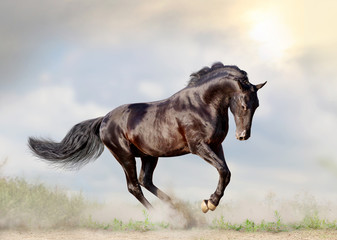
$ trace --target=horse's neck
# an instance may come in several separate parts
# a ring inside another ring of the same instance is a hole
[[[222,80],[215,81],[211,81],[207,83],[206,83],[204,87],[200,88],[200,93],[201,97],[205,102],[207,104],[214,107],[217,111],[223,112],[224,110],[227,114],[227,111],[229,107],[229,103],[230,99],[233,94],[237,89],[236,83],[232,80],[226,80],[222,79]]]

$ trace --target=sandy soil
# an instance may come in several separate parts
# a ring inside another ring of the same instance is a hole
[[[283,239],[292,240],[297,240],[301,239],[306,240],[318,240],[322,239],[329,240],[337,240],[337,231],[319,230],[298,231],[277,233],[250,233],[230,231],[212,230],[202,230],[199,229],[195,230],[166,230],[143,232],[113,232],[98,230],[71,230],[39,231],[16,231],[12,230],[8,231],[0,231],[0,239],[3,240],[48,240],[66,240],[70,239],[79,240],[103,240],[107,239],[112,240],[116,239],[121,240],[121,239],[132,240],[165,240],[169,239],[180,240],[234,240],[238,239],[243,240],[249,239],[260,240],[285,240]]]

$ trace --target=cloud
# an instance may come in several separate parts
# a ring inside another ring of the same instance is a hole
[[[219,1],[214,1],[218,8],[208,8],[209,3],[197,1],[192,4],[188,1],[177,2],[165,1],[149,1],[143,2],[133,1],[129,2],[121,1],[98,3],[78,1],[72,2],[67,1],[47,2],[35,0],[19,4],[12,1],[2,1],[0,11],[4,20],[0,24],[1,28],[2,44],[0,48],[0,59],[4,64],[0,64],[1,83],[11,84],[11,82],[18,81],[22,82],[25,75],[40,64],[41,58],[46,60],[56,51],[62,46],[72,49],[100,49],[104,50],[111,49],[138,49],[145,48],[163,52],[168,51],[178,51],[175,58],[182,52],[189,54],[201,49],[195,49],[196,45],[206,46],[208,41],[218,39],[218,44],[223,44],[226,38],[221,37],[236,20],[238,14],[232,13],[227,6]],[[237,28],[232,27],[231,32],[233,44],[237,41],[237,33],[233,35]],[[77,58],[76,54],[68,57],[67,62],[72,62]],[[232,21],[222,21],[223,14]],[[171,63],[171,58],[166,62]]]
[[[165,96],[164,92],[165,92],[162,86],[153,82],[144,81],[140,82],[138,89],[141,94],[152,99],[159,99],[164,97]]]
[[[13,1],[0,1],[0,13],[3,19],[0,23],[2,43],[0,47],[0,127],[1,157],[9,156],[14,162],[8,169],[13,173],[36,171],[59,182],[58,173],[53,175],[42,166],[38,167],[26,151],[26,136],[34,135],[61,139],[69,128],[79,121],[103,115],[117,105],[137,101],[152,101],[167,97],[185,86],[190,73],[216,61],[222,61],[226,64],[236,64],[248,73],[251,82],[255,84],[268,80],[268,84],[259,92],[260,106],[254,118],[252,138],[246,143],[237,143],[233,137],[234,125],[232,121],[224,146],[229,162],[237,162],[240,166],[232,172],[234,177],[239,172],[244,172],[237,186],[240,191],[247,183],[263,190],[271,185],[269,180],[275,178],[275,185],[291,187],[291,179],[299,185],[304,185],[307,177],[315,174],[315,157],[326,154],[337,161],[333,137],[337,135],[335,126],[337,102],[335,69],[336,63],[336,33],[329,28],[335,18],[333,1],[326,1],[318,6],[304,1],[275,1],[271,4],[267,1],[235,1],[184,1],[107,1],[103,2],[75,1],[59,1],[49,2],[34,0],[18,4]],[[174,161],[164,163],[165,168],[158,167],[158,184],[165,184],[171,181],[181,196],[187,191],[195,199],[214,187],[203,183],[217,184],[217,174],[211,167],[205,172],[200,159],[195,163],[180,161],[176,163],[182,170],[178,171]],[[125,190],[123,173],[110,155],[80,171],[79,176],[87,175],[94,184],[87,186],[64,173],[64,183],[69,182],[78,188],[85,188],[91,191],[104,183],[105,179],[111,184],[121,177],[121,189]],[[269,171],[268,182],[262,182],[263,171]],[[109,171],[104,171],[107,165],[118,178],[108,177]],[[183,170],[192,166],[191,177],[187,176]],[[254,21],[248,17],[253,12],[258,13]],[[322,178],[322,186],[331,180]],[[304,166],[310,166],[302,171],[294,171]],[[171,172],[178,174],[173,181]],[[261,169],[250,169],[255,164]],[[202,176],[203,182],[193,176]],[[286,178],[288,169],[290,178]]]
[[[24,94],[17,94],[13,92],[8,93],[2,96],[2,100],[0,103],[1,115],[3,116],[0,121],[5,125],[10,125],[14,119],[17,119],[16,128],[29,129],[32,131],[48,130],[54,133],[59,133],[62,129],[65,123],[80,119],[93,118],[104,115],[109,111],[107,109],[97,106],[93,103],[79,104],[75,99],[75,93],[73,89],[68,86],[44,86]]]
[[[87,119],[94,118],[105,115],[109,110],[98,106],[93,103],[87,103],[83,104],[79,103],[75,100],[75,93],[69,86],[45,86],[23,94],[12,92],[7,93],[1,97],[0,106],[0,125],[9,127],[2,127],[0,137],[2,148],[0,157],[9,157],[10,163],[8,165],[15,166],[20,170],[28,161],[21,162],[30,156],[26,143],[28,136],[34,136],[51,138],[57,141],[61,140],[72,126],[79,122]]]

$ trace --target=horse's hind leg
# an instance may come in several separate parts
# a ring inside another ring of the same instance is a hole
[[[158,157],[152,157],[148,156],[146,157],[141,157],[142,165],[139,178],[139,183],[144,187],[151,192],[160,199],[167,202],[171,202],[171,198],[166,194],[156,187],[153,183],[153,173],[156,167],[158,161]]]
[[[151,209],[153,207],[152,206],[144,196],[140,186],[137,178],[136,163],[135,158],[133,155],[129,154],[125,154],[125,153],[117,155],[117,154],[111,151],[114,156],[119,163],[120,163],[124,170],[127,182],[127,187],[129,192],[135,196],[147,209]]]

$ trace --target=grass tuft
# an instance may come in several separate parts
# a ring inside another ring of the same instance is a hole
[[[101,222],[93,218],[89,213],[101,205],[86,200],[81,193],[75,194],[70,196],[63,190],[56,187],[50,188],[43,184],[31,184],[22,178],[14,178],[2,177],[0,174],[0,229],[18,228],[23,229],[27,229],[38,228],[42,229],[51,228],[77,228],[100,229],[110,231],[142,231],[140,232],[169,228],[173,229],[176,227],[164,222],[152,222],[147,211],[143,210],[143,219],[139,221],[131,219],[124,222],[116,218],[108,222]],[[267,221],[255,222],[251,219],[247,219],[240,223],[233,223],[227,220],[223,215],[214,218],[210,224],[198,214],[199,208],[193,208],[193,204],[180,202],[175,205],[175,210],[181,214],[187,222],[187,228],[192,227],[208,227],[212,229],[241,231],[246,232],[279,232],[296,230],[319,229],[337,230],[337,220],[331,221],[320,218],[318,207],[308,201],[309,204],[299,205],[306,213],[301,221],[291,222],[284,222],[279,211],[274,211],[274,219]],[[0,170],[4,164],[0,163]]]
[[[38,227],[36,228],[53,227],[62,227],[66,226],[70,227],[77,226],[82,216],[83,209],[89,205],[81,194],[76,194],[70,197],[63,191],[57,188],[51,189],[42,184],[30,184],[21,178],[15,178],[11,179],[2,177],[0,180],[0,228],[14,228],[18,227],[25,228]]]
[[[329,221],[324,219],[320,219],[317,214],[311,216],[307,215],[301,222],[295,223],[289,223],[287,224],[283,222],[280,215],[278,211],[275,211],[275,222],[267,222],[263,220],[259,223],[256,223],[248,219],[240,224],[233,224],[229,222],[225,221],[224,216],[214,219],[210,227],[213,229],[227,230],[231,230],[249,232],[255,232],[260,231],[277,233],[278,232],[297,230],[318,229],[322,229],[337,230],[337,221]]]
[[[142,221],[129,220],[128,222],[124,222],[115,218],[115,219],[110,222],[106,223],[96,221],[92,219],[92,216],[90,216],[82,222],[81,227],[92,229],[99,229],[113,231],[139,231],[143,232],[152,230],[165,229],[169,227],[169,224],[163,222],[161,223],[154,223],[150,221],[148,213],[144,210],[143,209],[144,220]]]

